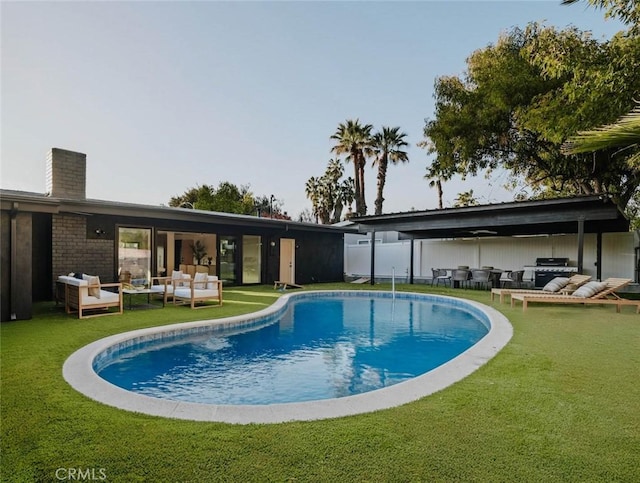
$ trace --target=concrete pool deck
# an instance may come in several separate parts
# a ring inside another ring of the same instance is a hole
[[[396,407],[435,393],[468,376],[496,355],[511,340],[513,329],[507,318],[495,309],[476,302],[444,296],[431,296],[475,308],[486,315],[491,325],[488,333],[474,345],[448,362],[420,376],[391,386],[365,393],[333,399],[302,402],[265,405],[220,405],[185,402],[155,398],[125,390],[106,381],[95,372],[93,365],[95,359],[109,349],[132,340],[151,338],[159,334],[217,326],[223,329],[238,327],[250,321],[273,315],[282,310],[291,298],[301,295],[319,293],[331,293],[331,291],[317,292],[301,292],[284,295],[268,308],[248,315],[221,319],[176,324],[127,332],[100,339],[74,352],[63,364],[63,377],[75,389],[93,400],[125,410],[156,416],[186,420],[220,422],[235,424],[274,423],[315,420],[342,417]],[[384,292],[370,292],[356,291],[360,294],[370,293],[379,295]],[[348,291],[334,291],[343,294]]]

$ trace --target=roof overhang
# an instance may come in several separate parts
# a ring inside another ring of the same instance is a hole
[[[181,223],[210,224],[282,231],[292,230],[342,233],[355,232],[355,227],[348,227],[299,222],[287,220],[264,218],[254,216],[172,207],[134,204],[91,199],[78,200],[74,199],[53,198],[42,194],[5,190],[0,190],[0,202],[2,210],[12,211],[35,212],[62,214],[66,213],[84,216],[92,216],[99,215],[154,220],[173,221]]]
[[[387,231],[398,231],[401,239],[482,237],[487,236],[517,236],[579,233],[581,224],[584,233],[624,232],[629,230],[629,221],[616,205],[606,196],[586,196],[580,197],[516,202],[434,210],[352,218],[360,233]]]

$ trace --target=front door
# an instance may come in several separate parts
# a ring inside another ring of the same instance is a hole
[[[286,283],[295,284],[295,240],[283,238],[284,239],[280,239],[280,276],[279,280]]]

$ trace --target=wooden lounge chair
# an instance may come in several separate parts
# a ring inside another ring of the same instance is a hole
[[[495,295],[499,295],[500,304],[504,302],[505,296],[509,296],[512,294],[562,294],[562,292],[547,292],[539,290],[531,289],[500,288],[499,288],[491,288],[491,301],[494,300]],[[577,288],[590,281],[592,277],[588,275],[575,274],[569,278],[568,286],[573,286],[573,288]]]
[[[609,278],[603,282],[604,288],[593,295],[588,297],[579,297],[575,295],[543,294],[544,293],[532,294],[523,294],[511,293],[511,307],[515,306],[515,300],[522,301],[523,311],[526,310],[529,302],[551,303],[590,304],[601,304],[616,305],[616,311],[620,312],[621,306],[625,305],[636,306],[636,313],[640,313],[640,300],[630,300],[619,297],[615,292],[630,283],[631,279]],[[582,289],[586,288],[591,284],[595,284],[599,282],[590,282],[589,284],[585,284]]]

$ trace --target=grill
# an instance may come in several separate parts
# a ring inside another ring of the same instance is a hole
[[[575,273],[577,273],[577,267],[568,266],[569,262],[569,258],[537,258],[535,267],[531,267],[534,272],[535,287],[540,288],[544,287],[548,282],[557,277],[569,277]]]

